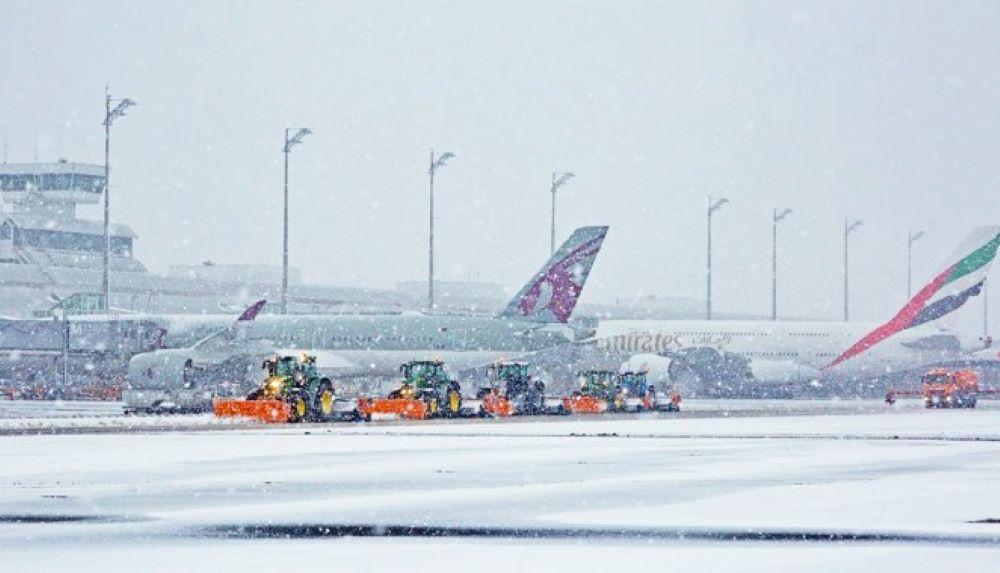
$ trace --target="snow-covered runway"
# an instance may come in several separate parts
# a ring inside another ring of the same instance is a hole
[[[220,431],[12,436],[0,438],[0,562],[5,570],[263,570],[311,568],[382,570],[390,568],[499,571],[528,570],[604,570],[624,561],[631,570],[663,570],[665,566],[720,570],[937,570],[958,564],[961,571],[995,571],[1000,549],[1000,410],[989,407],[976,411],[927,411],[908,407],[881,414],[674,418],[646,417],[598,420],[552,419],[540,422],[312,426]]]

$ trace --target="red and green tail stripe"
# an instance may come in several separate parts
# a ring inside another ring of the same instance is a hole
[[[858,355],[885,339],[901,331],[935,320],[952,312],[963,305],[969,297],[978,295],[984,285],[982,280],[958,293],[946,296],[928,304],[944,287],[980,269],[992,261],[1000,245],[1000,233],[991,240],[969,255],[943,271],[917,293],[896,316],[886,323],[875,329],[853,345],[834,360],[826,368],[834,366]]]

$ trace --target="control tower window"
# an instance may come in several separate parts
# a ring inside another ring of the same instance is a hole
[[[104,251],[104,241],[103,236],[78,233],[71,233],[34,229],[23,229],[16,232],[15,243],[19,246],[24,246],[53,249],[96,252]],[[113,253],[122,256],[132,256],[132,239],[128,237],[111,237],[111,249]]]

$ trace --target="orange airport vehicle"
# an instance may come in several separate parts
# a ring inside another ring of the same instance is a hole
[[[563,408],[566,413],[573,414],[603,414],[609,409],[609,403],[613,400],[615,372],[607,370],[589,370],[578,373],[578,380],[581,388],[569,397],[563,398]]]
[[[969,369],[952,371],[945,369],[933,369],[922,377],[922,394],[926,408],[975,408],[979,391],[979,379],[977,374]]]
[[[415,360],[403,364],[400,368],[403,378],[400,387],[390,392],[386,398],[371,398],[359,395],[357,407],[358,416],[366,420],[371,420],[374,414],[398,417],[406,419],[423,419],[433,417],[455,417],[473,415],[469,410],[468,406],[464,407],[459,384],[455,381],[449,379],[445,371],[443,362],[439,360]]]
[[[301,359],[291,356],[277,357],[266,360],[262,366],[267,372],[267,376],[261,386],[249,394],[246,399],[230,399],[218,398],[213,401],[214,414],[221,417],[245,417],[271,423],[313,421],[331,421],[334,417],[335,390],[331,381],[321,376],[315,364],[315,357],[304,354]]]
[[[886,396],[886,403],[893,405],[898,397],[922,397],[926,408],[975,408],[980,393],[979,378],[976,372],[970,369],[951,370],[944,368],[934,368],[921,377],[921,391],[898,391],[891,387]]]

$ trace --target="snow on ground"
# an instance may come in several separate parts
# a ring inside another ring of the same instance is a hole
[[[0,437],[0,563],[14,571],[79,570],[265,570],[306,567],[430,570],[603,570],[623,563],[637,571],[689,566],[710,570],[938,570],[950,566],[965,571],[994,571],[1000,555],[1000,524],[985,522],[1000,516],[1000,409],[990,405],[976,411],[927,411],[910,405],[885,411],[865,406],[859,414],[815,415],[747,415],[743,417],[638,417],[588,420],[571,418],[500,422],[361,424],[160,432],[94,433]],[[384,525],[508,528],[509,532],[549,531],[546,539],[418,538],[225,539],[217,535],[245,525]],[[671,531],[721,537],[748,532],[780,533],[782,541],[677,540]],[[799,533],[887,535],[889,541],[795,542]],[[580,528],[639,532],[626,539],[559,536],[557,531]],[[46,518],[81,518],[77,522],[47,523]],[[12,522],[20,515],[41,523]]]

